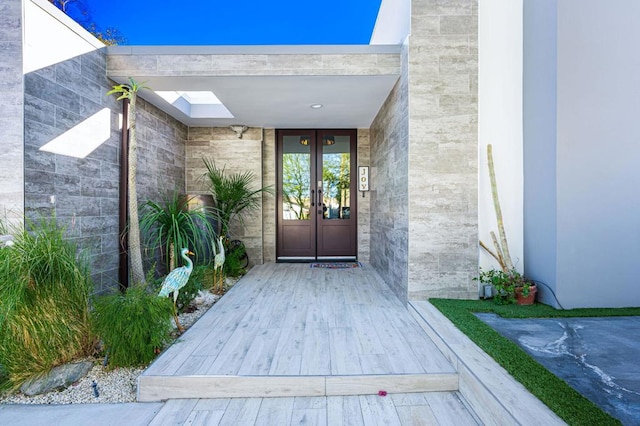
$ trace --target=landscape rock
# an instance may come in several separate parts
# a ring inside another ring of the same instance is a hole
[[[56,389],[62,389],[76,382],[87,375],[94,363],[85,360],[84,362],[71,363],[55,367],[48,373],[41,377],[30,379],[23,383],[20,389],[25,395],[32,396],[49,392]]]
[[[0,247],[11,247],[13,244],[13,236],[11,235],[0,235]]]

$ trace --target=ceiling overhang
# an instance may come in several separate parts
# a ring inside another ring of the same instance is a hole
[[[130,76],[153,90],[143,90],[141,97],[190,127],[214,127],[235,124],[271,128],[368,128],[399,78],[400,70],[400,46],[217,46],[145,47],[118,46],[107,49],[108,77],[119,83],[127,83]],[[233,117],[207,117],[188,115],[189,108],[180,108],[159,96],[155,91],[212,91]],[[323,108],[310,108],[315,104],[321,104]]]

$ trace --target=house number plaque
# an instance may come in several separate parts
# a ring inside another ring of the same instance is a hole
[[[364,198],[364,192],[369,191],[369,167],[367,166],[360,166],[358,169],[358,190],[362,192]]]

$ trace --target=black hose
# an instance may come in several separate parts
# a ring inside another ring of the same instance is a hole
[[[530,280],[532,281],[537,285],[541,285],[545,287],[550,291],[554,298],[556,303],[561,310],[563,310],[566,308],[563,308],[556,295],[552,288],[548,285],[540,281],[536,280]]]

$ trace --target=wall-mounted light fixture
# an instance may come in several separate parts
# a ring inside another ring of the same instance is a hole
[[[324,139],[324,144],[327,145],[334,145],[335,143],[335,137],[333,136],[326,136],[322,139]]]
[[[245,125],[231,125],[230,128],[232,130],[236,133],[237,137],[241,139],[243,135],[243,133],[249,128]]]
[[[310,137],[308,136],[300,136],[300,138],[299,142],[301,145],[308,146],[310,142]]]

